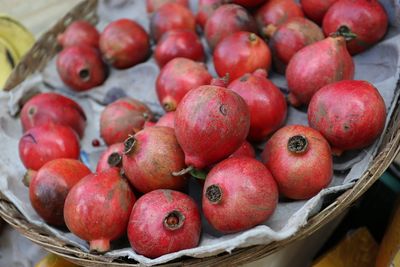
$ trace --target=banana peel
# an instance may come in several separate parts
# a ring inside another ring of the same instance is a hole
[[[36,264],[35,267],[79,267],[79,266],[67,261],[61,257],[51,253],[50,253],[47,255]]]
[[[12,53],[0,40],[0,88],[3,88],[8,78],[12,71],[15,66],[18,59],[13,58]]]

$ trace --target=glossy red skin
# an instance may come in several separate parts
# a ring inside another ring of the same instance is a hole
[[[345,41],[343,37],[328,37],[328,38],[305,47],[299,51],[293,56],[286,69],[286,76],[290,92],[289,97],[289,102],[294,106],[299,106],[303,104],[308,104],[314,94],[325,85],[342,80],[351,80],[354,76],[354,62],[347,50]]]
[[[134,134],[142,129],[146,120],[150,120],[153,116],[151,110],[143,103],[135,99],[125,97],[127,98],[122,98],[106,106],[106,107],[102,112],[100,118],[100,135],[108,146],[116,143],[123,142],[130,135]]]
[[[174,3],[167,3],[154,12],[150,19],[150,31],[152,36],[156,42],[161,38],[163,34],[169,31],[174,30],[189,30],[195,32],[196,28],[196,23],[195,18],[191,11],[187,8],[181,5]]]
[[[383,131],[386,117],[386,109],[384,101],[376,88],[371,84],[365,81],[341,81],[324,87],[315,94],[310,103],[308,111],[308,118],[310,126],[322,133],[332,146],[334,152],[339,153],[345,150],[361,149],[373,143],[380,135]]]
[[[157,126],[145,128],[145,129],[135,134],[136,143],[131,151],[123,155],[123,166],[124,172],[133,186],[140,192],[145,193],[158,189],[163,189],[184,190],[187,181],[185,176],[173,176],[172,173],[177,172],[185,168],[184,154],[177,141],[175,135],[174,130],[168,127]]]
[[[65,224],[63,214],[64,202],[70,189],[84,177],[92,172],[83,163],[77,160],[61,158],[50,161],[41,167],[37,173],[35,172],[29,185],[29,193],[32,206],[35,210],[48,224],[62,226]]]
[[[250,110],[250,130],[248,135],[248,139],[258,142],[264,140],[272,133],[282,126],[285,121],[287,113],[287,106],[284,94],[270,81],[266,77],[266,71],[259,70],[251,74],[249,73],[231,82],[227,88],[237,93],[244,99]]]
[[[338,1],[330,7],[323,20],[323,28],[324,32],[327,36],[331,33],[336,32],[339,27],[343,25],[347,26],[351,31],[357,35],[357,37],[346,44],[350,54],[354,55],[367,49],[382,39],[386,32],[388,27],[388,18],[386,12],[378,0],[342,0]]]
[[[156,125],[158,126],[162,126],[169,127],[174,129],[175,112],[173,111],[169,112],[168,112],[162,116],[160,118],[157,122]]]
[[[79,139],[76,133],[69,127],[62,125],[50,123],[34,127],[25,132],[19,141],[19,155],[22,162],[27,169],[38,170],[46,163],[57,158],[65,158],[78,159],[80,154]]]
[[[177,191],[160,189],[150,192],[139,198],[134,207],[131,214],[128,227],[128,236],[131,246],[137,253],[150,258],[155,258],[170,253],[195,247],[199,244],[201,228],[200,214],[196,204],[193,199],[187,195]],[[164,219],[172,211],[178,211],[182,213],[185,218],[184,222],[181,228],[174,230],[170,230],[164,226]]]
[[[112,153],[118,153],[122,156],[124,148],[124,144],[122,142],[120,143],[116,143],[109,146],[100,156],[97,164],[96,171],[98,173],[106,170],[112,168],[108,162],[108,159]]]
[[[160,67],[162,67],[167,63],[174,58],[181,57],[187,58],[196,61],[204,61],[205,58],[204,49],[199,38],[194,31],[187,30],[174,30],[165,33],[157,44],[154,57]]]
[[[266,43],[259,37],[253,33],[247,32],[237,32],[227,37],[218,44],[213,53],[213,60],[216,72],[220,77],[224,77],[228,72],[230,80],[236,79],[247,73],[251,73],[259,68],[269,70],[271,65],[271,52]]]
[[[110,241],[125,235],[131,211],[136,199],[130,188],[128,182],[121,176],[118,168],[112,168],[103,172],[91,174],[84,178],[70,190],[65,201],[64,210],[65,223],[70,231],[82,239],[88,241],[90,246],[90,250],[96,250],[99,252],[107,252],[110,248]]]
[[[250,143],[246,141],[244,141],[240,147],[233,153],[229,156],[229,158],[233,158],[244,157],[256,158],[255,150],[254,149]]]
[[[320,25],[321,25],[324,17],[329,8],[336,2],[339,0],[323,0],[325,1],[317,0],[300,0],[301,6],[303,11],[307,17],[315,22]]]
[[[278,185],[280,193],[289,198],[299,200],[308,199],[316,195],[319,191],[328,186],[331,181],[333,173],[333,166],[330,146],[323,136],[317,131],[309,127],[298,125],[290,125],[282,128],[275,133],[268,141],[262,155],[262,161],[271,172]],[[308,139],[308,146],[306,150],[303,154],[297,154],[289,151],[287,147],[289,138],[298,135],[302,135]]]
[[[110,63],[114,67],[118,69],[123,69],[128,68],[145,61],[150,53],[150,37],[140,24],[133,20],[127,19],[120,19],[109,23],[100,36],[100,49],[106,61]]]
[[[236,4],[240,5],[247,8],[253,8],[260,5],[268,0],[233,0],[232,2]]]
[[[166,64],[161,70],[156,81],[156,91],[160,103],[166,111],[174,111],[185,95],[191,90],[200,86],[209,84],[212,78],[206,67],[203,63],[196,62],[192,60],[184,58],[175,58]]]
[[[262,6],[258,9],[255,15],[256,20],[259,28],[262,33],[264,28],[270,24],[277,26],[281,25],[285,22],[290,18],[295,17],[304,17],[303,11],[299,5],[295,1],[291,0],[269,0]]]
[[[199,26],[203,29],[204,29],[206,22],[208,19],[215,11],[217,9],[228,1],[229,0],[199,0],[198,3],[198,12],[196,16],[196,21]]]
[[[284,74],[287,65],[294,54],[304,47],[316,42],[324,39],[324,35],[320,27],[308,19],[301,17],[294,17],[289,19],[284,23],[277,27],[273,35],[269,38],[270,42],[269,42],[272,54],[274,66],[277,71]]]
[[[185,162],[187,166],[191,166],[200,169],[217,162],[227,157],[238,149],[245,140],[249,130],[250,122],[250,117],[249,110],[246,103],[239,95],[232,91],[222,87],[214,86],[201,86],[190,91],[182,100],[175,113],[175,131],[178,142],[181,146],[185,154]]]
[[[68,126],[71,127],[82,138],[86,124],[86,117],[84,112],[78,103],[71,99],[59,94],[53,93],[42,93],[33,97],[24,104],[20,114],[21,122],[24,132],[35,126],[46,124],[51,122]]]
[[[227,4],[219,7],[211,16],[207,21],[205,25],[204,32],[205,37],[210,48],[212,51],[216,47],[218,43],[230,35],[236,32],[243,31],[253,32],[257,32],[257,26],[255,21],[253,17],[248,13],[246,9],[241,6],[234,4]]]
[[[167,3],[176,3],[181,5],[187,8],[189,8],[189,1],[187,0],[146,0],[146,9],[148,13],[151,13],[157,10],[163,5]]]
[[[102,84],[106,78],[106,68],[102,60],[99,52],[94,48],[89,46],[82,45],[78,46],[72,46],[65,48],[59,53],[56,64],[57,66],[57,70],[62,81],[74,91],[86,91],[94,87]],[[89,73],[88,77],[81,77],[79,74],[85,71]]]
[[[203,212],[208,222],[217,230],[223,233],[233,233],[245,230],[253,227],[264,222],[273,214],[278,202],[278,188],[269,170],[260,162],[254,159],[246,157],[240,158],[230,158],[223,161],[214,166],[208,174],[203,189],[202,206]],[[222,192],[222,197],[219,203],[212,203],[206,196],[206,190],[210,185],[215,185],[219,186]]]
[[[58,43],[65,48],[66,47],[77,45],[88,45],[98,49],[99,44],[99,40],[100,34],[94,26],[88,22],[84,20],[79,20],[70,24],[63,33],[58,35],[57,38]]]

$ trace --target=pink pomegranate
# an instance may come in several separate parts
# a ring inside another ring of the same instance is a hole
[[[73,90],[76,91],[85,91],[102,84],[106,77],[106,68],[101,58],[99,53],[94,47],[81,45],[79,46],[71,46],[67,47],[60,52],[57,59],[57,70],[63,82]]]
[[[246,157],[240,158],[230,158],[223,161],[214,166],[208,174],[203,189],[202,206],[204,215],[210,224],[217,230],[224,233],[234,233],[248,229],[264,222],[273,214],[278,202],[278,191],[276,183],[268,169],[260,162],[254,159]]]
[[[288,65],[286,72],[286,76],[290,93],[288,97],[289,102],[294,106],[299,106],[303,104],[308,104],[314,94],[321,88],[326,85],[337,81],[353,79],[354,73],[354,63],[352,58],[346,48],[346,42],[344,37],[340,36],[332,36],[303,48],[294,55]]]
[[[278,185],[280,193],[289,198],[298,200],[311,198],[324,188],[328,186],[332,178],[333,172],[333,166],[330,146],[323,136],[317,131],[309,127],[298,125],[290,125],[282,128],[275,133],[268,141],[262,155],[262,160],[271,172]]]
[[[165,33],[157,44],[154,57],[160,67],[164,66],[167,63],[174,58],[181,57],[191,59],[195,61],[204,61],[205,57],[204,50],[200,40],[196,33],[192,31],[188,30],[173,30]]]
[[[300,0],[301,5],[302,9],[307,17],[315,22],[320,25],[322,24],[322,21],[326,13],[333,4],[339,0],[327,0],[323,1],[317,0]]]
[[[102,111],[100,119],[100,132],[101,136],[107,145],[111,145],[116,143],[123,142],[130,135],[139,131],[143,128],[145,121],[150,120],[153,115],[150,109],[144,103],[132,98],[124,97],[106,106],[106,108]]]
[[[55,159],[44,164],[38,171],[28,170],[24,177],[24,181],[25,185],[29,186],[29,195],[32,206],[39,215],[48,223],[53,225],[62,226],[65,224],[63,214],[64,202],[70,189],[84,177],[92,172],[84,165],[84,164],[77,160],[73,159],[59,158],[61,159]]]
[[[100,49],[106,61],[116,68],[123,69],[131,67],[146,60],[150,53],[150,40],[148,35],[141,25],[139,25],[136,21],[128,19],[120,19],[110,23],[101,34],[100,39]]]
[[[167,32],[173,30],[189,30],[195,32],[196,28],[196,23],[195,18],[191,11],[187,8],[181,5],[174,3],[167,3],[160,7],[152,16],[150,20],[150,28],[151,34],[155,41],[158,42],[162,35]]]
[[[250,73],[260,68],[269,70],[271,65],[271,53],[266,43],[259,37],[256,34],[248,32],[237,32],[222,40],[215,49],[213,55],[213,60],[216,71],[219,76],[222,77],[226,75],[232,80],[236,79],[247,73]]]
[[[248,73],[237,79],[231,82],[227,88],[237,93],[244,99],[250,110],[250,130],[248,136],[249,139],[257,142],[265,139],[272,133],[282,126],[285,121],[287,112],[287,106],[284,94],[267,78],[267,74],[265,70],[259,69],[252,74]]]
[[[267,1],[268,0],[233,0],[233,3],[240,5],[247,8],[253,8]]]
[[[198,25],[204,30],[206,22],[210,16],[214,13],[214,11],[227,2],[229,2],[229,0],[199,0],[198,3],[198,12],[196,16],[196,20]]]
[[[250,122],[250,117],[249,110],[246,103],[239,95],[232,91],[222,87],[214,86],[201,86],[190,91],[182,100],[175,113],[175,131],[178,142],[181,146],[185,154],[185,164],[200,169],[217,162],[227,157],[239,148],[246,138],[249,130]]]
[[[99,43],[99,33],[95,27],[87,21],[83,20],[77,20],[69,25],[63,33],[58,35],[57,38],[58,43],[65,48],[66,47],[77,45],[88,45],[98,49]]]
[[[162,69],[156,80],[156,91],[160,103],[167,112],[175,110],[182,99],[191,89],[196,88],[202,85],[206,85],[210,83],[212,77],[207,70],[206,67],[203,63],[196,62],[192,60],[184,58],[175,58],[166,64]]]
[[[200,239],[201,227],[200,214],[196,204],[188,195],[177,191],[160,189],[150,192],[139,198],[134,207],[131,214],[128,227],[128,236],[131,246],[137,253],[150,258],[155,258],[170,253],[185,249],[196,247]]]
[[[58,124],[50,123],[34,127],[25,132],[19,141],[19,155],[22,162],[27,169],[38,170],[46,163],[52,160],[60,158],[65,158],[78,159],[80,153],[79,140],[77,134],[69,127]]]
[[[189,0],[146,0],[146,8],[148,13],[151,13],[157,10],[163,5],[167,3],[176,3],[188,8],[189,8]]]
[[[110,145],[100,156],[97,164],[96,171],[98,173],[104,171],[113,167],[121,167],[122,163],[122,156],[124,148],[124,144],[122,143],[117,143]]]
[[[232,158],[245,157],[256,158],[255,150],[254,149],[250,143],[246,141],[244,141],[240,147],[233,153],[228,157]]]
[[[169,112],[168,112],[161,117],[160,118],[157,122],[156,125],[158,126],[162,126],[169,127],[174,129],[175,112],[173,111]]]
[[[317,92],[313,97],[308,110],[308,118],[310,126],[319,131],[328,141],[332,145],[332,150],[335,155],[339,155],[345,150],[361,149],[373,143],[380,135],[383,131],[386,117],[386,109],[384,101],[382,97],[374,86],[366,81],[340,81],[326,86]]]
[[[24,132],[35,126],[46,124],[51,122],[71,127],[82,138],[86,124],[86,117],[84,112],[78,103],[71,99],[56,93],[42,93],[33,97],[25,103],[20,114],[21,122]]]
[[[90,250],[102,253],[110,250],[110,241],[114,240],[124,235],[126,231],[131,211],[136,199],[130,188],[128,183],[120,174],[118,168],[111,168],[103,172],[91,174],[85,177],[70,190],[65,201],[64,210],[64,217],[66,225],[71,232],[81,238],[89,242]]]
[[[233,4],[227,4],[219,7],[211,16],[207,21],[204,30],[204,34],[208,44],[211,50],[215,48],[219,42],[233,33],[241,31],[257,32],[257,28],[256,23],[253,17],[241,6]]]
[[[346,33],[350,32],[356,35],[357,37],[347,43],[347,47],[350,54],[354,55],[367,49],[382,39],[386,32],[388,27],[388,18],[385,10],[377,0],[339,0],[330,7],[323,20],[323,28],[324,32],[327,36],[338,31]]]

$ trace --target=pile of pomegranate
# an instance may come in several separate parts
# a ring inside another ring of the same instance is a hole
[[[330,184],[333,174],[333,155],[339,156],[345,151],[362,149],[372,144],[383,132],[387,109],[377,89],[367,81],[353,80],[355,70],[352,55],[361,53],[382,39],[388,28],[387,14],[377,0],[302,0],[300,5],[291,0],[198,0],[198,14],[192,14],[187,0],[146,0],[150,21],[150,33],[146,32],[140,24],[130,19],[113,20],[100,34],[90,23],[80,21],[73,22],[58,39],[63,49],[57,57],[57,70],[63,82],[73,91],[80,92],[101,85],[107,78],[108,68],[127,69],[146,61],[153,56],[160,69],[154,88],[165,114],[159,118],[147,105],[136,99],[123,97],[105,106],[99,122],[102,141],[94,140],[92,146],[107,145],[94,172],[80,161],[80,139],[84,136],[87,117],[78,103],[58,93],[40,93],[26,102],[20,115],[24,133],[19,142],[19,155],[27,171],[23,181],[28,187],[32,206],[45,222],[56,227],[66,226],[72,233],[89,242],[90,250],[104,253],[111,249],[110,242],[127,235],[134,252],[150,258],[198,246],[201,235],[201,216],[205,217],[213,228],[222,233],[235,233],[265,223],[274,212],[280,196],[286,200],[303,200],[313,197]],[[288,106],[307,108],[309,126],[285,125]],[[203,187],[201,208],[187,193],[188,179],[198,179]],[[271,69],[286,76],[290,93],[286,97],[267,76]],[[217,77],[212,76],[204,63],[209,56],[207,50],[211,54]],[[207,48],[201,42],[200,33],[205,37]],[[263,152],[255,149],[265,142]]]

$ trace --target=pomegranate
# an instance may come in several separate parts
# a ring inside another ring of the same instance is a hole
[[[282,128],[275,133],[268,141],[262,155],[262,160],[271,172],[277,183],[280,193],[289,198],[298,200],[311,198],[324,188],[328,186],[332,178],[333,172],[333,166],[330,146],[323,136],[317,131],[309,127],[298,125],[290,125]]]
[[[156,125],[158,126],[162,126],[169,127],[174,129],[174,126],[175,112],[173,111],[169,112],[168,112],[161,117],[160,118],[157,122]]]
[[[111,168],[105,171],[88,175],[75,185],[69,192],[65,201],[64,210],[64,217],[66,225],[71,232],[81,238],[89,242],[91,251],[105,252],[110,249],[110,241],[118,238],[125,234],[131,211],[136,199],[130,188],[128,183],[120,174],[118,168]]]
[[[198,3],[198,12],[196,16],[196,20],[198,25],[204,30],[206,22],[210,16],[214,13],[214,11],[224,4],[224,3],[228,1],[229,0],[199,0]]]
[[[167,3],[162,6],[155,12],[153,14],[150,20],[150,28],[151,34],[156,42],[160,39],[162,35],[168,31],[175,30],[189,30],[195,32],[196,28],[196,24],[194,16],[189,9],[181,5],[174,3]]]
[[[69,25],[63,33],[58,35],[57,38],[58,43],[65,48],[66,47],[77,45],[88,45],[98,49],[99,43],[99,33],[95,27],[87,21],[83,20],[77,20]]]
[[[268,0],[233,0],[233,3],[243,6],[247,8],[253,8],[267,1]]]
[[[61,226],[65,225],[63,213],[65,199],[70,189],[84,177],[92,172],[84,165],[84,164],[77,160],[73,159],[59,158],[50,161],[43,165],[38,171],[28,170],[24,177],[24,181],[25,185],[29,186],[29,195],[32,206],[39,215],[48,223],[54,225]]]
[[[376,88],[371,84],[366,81],[340,81],[324,87],[315,94],[310,103],[308,111],[308,118],[310,126],[319,131],[328,141],[332,145],[332,150],[335,155],[340,155],[344,150],[361,149],[373,143],[374,141],[383,131],[386,117],[386,109],[384,101]]]
[[[239,95],[232,91],[222,87],[214,86],[201,86],[190,91],[182,100],[175,113],[175,131],[178,142],[181,146],[185,154],[185,161],[186,165],[200,169],[224,159],[237,150],[244,141],[248,133],[250,124],[250,117],[249,110],[246,103]]]
[[[253,17],[241,6],[233,4],[227,4],[219,7],[211,16],[207,21],[204,30],[204,34],[208,44],[213,51],[217,44],[225,38],[233,33],[241,31],[257,32],[257,28],[256,23]]]
[[[201,228],[200,214],[196,204],[188,195],[177,191],[160,189],[150,192],[139,198],[134,207],[131,214],[128,226],[128,236],[131,246],[137,253],[150,258],[155,258],[170,253],[195,247],[199,244]]]
[[[230,158],[235,157],[233,158],[244,157],[256,158],[255,150],[254,149],[250,143],[246,141],[244,141],[240,147],[233,153],[229,156]]]
[[[250,128],[248,138],[253,141],[261,141],[267,138],[267,136],[277,130],[285,122],[287,111],[287,106],[285,96],[281,92],[271,81],[266,78],[267,74],[265,70],[259,69],[252,74],[248,73],[237,79],[231,82],[227,88],[237,93],[244,99],[250,110]]]
[[[24,132],[35,126],[46,124],[51,122],[65,125],[71,127],[82,138],[86,124],[86,117],[84,112],[78,103],[62,95],[55,93],[42,93],[33,97],[25,103],[20,114],[21,122]]]
[[[134,134],[142,129],[146,120],[150,120],[153,115],[150,109],[144,103],[132,98],[125,97],[118,100],[106,106],[106,107],[102,112],[100,118],[100,132],[101,136],[107,145],[109,145],[124,141],[130,134]]]
[[[146,8],[148,13],[151,13],[157,10],[163,5],[167,3],[176,3],[181,5],[187,8],[189,8],[189,1],[187,0],[146,0]]]
[[[220,77],[228,75],[231,80],[238,78],[247,73],[252,72],[259,68],[269,70],[271,63],[271,54],[267,44],[259,37],[256,34],[248,32],[237,32],[222,40],[217,46],[213,54],[213,60],[216,71]]]
[[[100,156],[97,164],[96,171],[98,173],[104,171],[113,167],[120,167],[122,164],[122,156],[124,148],[124,144],[122,143],[117,143],[110,145]]]
[[[284,23],[277,27],[271,24],[267,28],[266,36],[270,39],[270,48],[271,48],[274,66],[277,71],[284,74],[287,65],[294,54],[302,48],[316,42],[324,39],[324,35],[320,27],[308,19],[301,17],[294,17],[289,19]]]
[[[195,61],[204,61],[205,57],[204,50],[200,40],[196,33],[192,31],[186,30],[174,30],[165,33],[157,44],[154,57],[160,67],[164,66],[168,62],[174,58],[181,57],[191,59]]]
[[[25,132],[19,141],[19,155],[23,164],[27,169],[38,170],[46,163],[57,158],[65,158],[78,159],[80,153],[79,140],[77,134],[69,127],[58,124],[50,123],[34,127]]]
[[[174,130],[168,127],[154,126],[145,129],[128,138],[125,142],[123,161],[122,161],[124,172],[133,186],[140,192],[145,193],[158,189],[166,189],[183,190],[186,184],[186,176],[173,176],[172,173],[179,171],[185,168],[184,154],[177,141],[175,135]]]
[[[102,84],[106,77],[106,68],[102,61],[99,53],[95,48],[88,46],[81,45],[79,46],[71,46],[64,49],[59,53],[56,64],[59,75],[63,82],[73,90],[76,91],[85,91]]]
[[[135,21],[128,19],[120,19],[110,23],[100,35],[100,49],[106,61],[116,68],[123,69],[131,67],[146,60],[150,53],[150,40],[148,35],[141,25],[140,25]]]
[[[349,31],[357,37],[347,43],[347,47],[350,54],[354,55],[367,49],[382,39],[386,32],[388,27],[388,17],[382,5],[376,0],[339,0],[330,7],[323,20],[323,29],[325,34],[329,35],[338,31],[339,32],[349,33]]]
[[[160,103],[167,112],[174,111],[184,96],[192,89],[202,85],[206,85],[210,83],[212,77],[207,70],[205,65],[202,63],[196,62],[192,60],[184,58],[175,58],[166,64],[162,69],[156,80],[156,91]]]
[[[290,93],[288,97],[289,102],[294,106],[299,106],[302,104],[308,104],[314,94],[321,88],[326,85],[337,81],[353,79],[354,73],[354,63],[352,58],[346,48],[346,42],[344,37],[340,36],[332,36],[303,48],[294,55],[288,65],[286,71],[286,76]]]
[[[156,122],[150,121],[145,121],[143,128],[151,127],[156,125]]]
[[[306,16],[318,24],[321,25],[324,17],[326,13],[329,9],[337,0],[327,0],[323,1],[317,0],[300,0],[301,6]]]
[[[276,183],[268,169],[260,162],[254,159],[245,157],[239,158],[230,158],[223,161],[214,166],[208,174],[203,189],[202,204],[203,212],[208,222],[217,230],[224,233],[233,233],[248,229],[264,222],[273,214],[278,202],[278,191]]]

